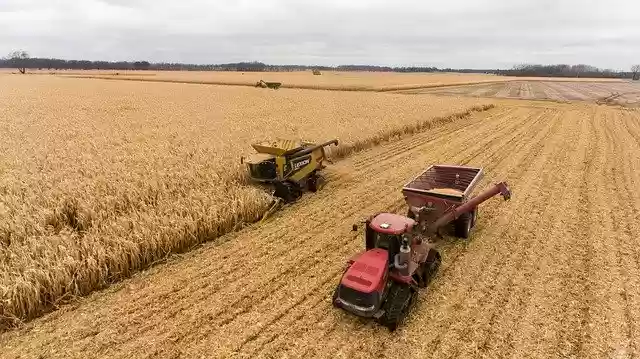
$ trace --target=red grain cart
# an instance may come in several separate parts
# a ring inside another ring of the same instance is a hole
[[[444,214],[468,201],[474,189],[484,174],[482,168],[478,168],[462,166],[432,165],[404,186],[402,192],[409,207],[408,216],[413,219],[420,216],[420,222],[428,227]],[[463,213],[452,222],[457,237],[468,238],[471,230],[475,224],[477,216],[477,207],[470,212]]]

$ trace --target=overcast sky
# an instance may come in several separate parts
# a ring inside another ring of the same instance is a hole
[[[156,62],[219,63],[254,60],[274,64],[336,65],[340,64],[411,65],[464,68],[506,68],[518,63],[585,63],[604,68],[627,69],[634,63],[640,63],[640,0],[458,0],[436,1],[322,0],[314,1],[292,0],[33,0],[0,0],[0,56],[16,49],[24,49],[33,56],[96,60],[147,60]]]

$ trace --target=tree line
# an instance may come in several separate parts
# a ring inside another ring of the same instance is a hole
[[[174,63],[151,63],[147,61],[120,61],[116,62],[79,60],[68,60],[49,58],[30,57],[24,52],[15,52],[0,60],[0,68],[11,68],[26,69],[53,70],[143,70],[210,71],[231,71],[254,72],[319,70],[332,71],[358,71],[381,72],[430,72],[445,71],[434,67],[395,67],[368,65],[315,66],[309,65],[271,65],[256,61],[219,64],[196,64]]]
[[[26,51],[15,51],[0,60],[0,68],[17,68],[21,73],[25,73],[26,69],[55,70],[129,70],[220,71],[262,72],[279,71],[302,71],[309,70],[342,71],[395,72],[442,72],[483,73],[511,76],[542,77],[578,77],[601,78],[632,78],[637,81],[640,77],[640,65],[634,65],[629,72],[602,69],[592,66],[583,64],[573,65],[562,64],[552,65],[526,64],[517,65],[508,70],[492,69],[459,69],[415,66],[407,67],[398,67],[367,65],[313,66],[307,65],[271,65],[256,61],[220,64],[153,63],[146,61],[115,61],[63,60],[64,59],[30,57]]]
[[[497,73],[502,75],[513,76],[551,77],[577,77],[600,78],[634,78],[636,81],[640,70],[640,65],[636,65],[632,66],[631,71],[627,72],[617,71],[609,69],[602,69],[592,66],[583,64],[573,65],[562,64],[552,65],[529,64],[515,65],[511,70],[498,71]]]

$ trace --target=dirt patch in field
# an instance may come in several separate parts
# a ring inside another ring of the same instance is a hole
[[[640,102],[640,84],[636,82],[622,81],[597,82],[593,81],[547,81],[517,80],[519,81],[502,82],[490,84],[475,84],[466,86],[444,87],[432,89],[427,89],[399,92],[406,93],[417,93],[481,97],[493,97],[519,99],[550,100],[562,102],[577,101],[595,102],[609,96],[618,95],[616,105],[632,106]]]

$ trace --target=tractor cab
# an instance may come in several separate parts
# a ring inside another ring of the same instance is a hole
[[[367,221],[367,226],[365,230],[365,245],[367,250],[374,248],[380,248],[386,250],[389,256],[389,263],[392,264],[395,255],[399,253],[403,241],[407,241],[411,244],[412,231],[416,223],[413,219],[396,214],[386,213],[382,213]]]

